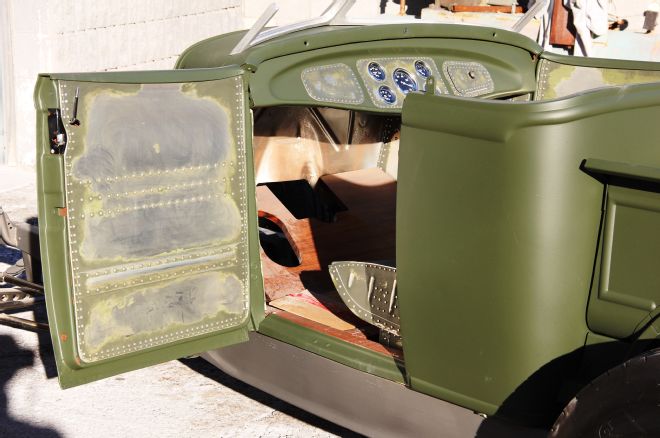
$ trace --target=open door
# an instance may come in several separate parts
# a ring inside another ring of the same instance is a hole
[[[213,70],[50,75],[41,76],[36,87],[38,176],[40,236],[48,313],[61,387],[70,387],[126,371],[247,340],[247,332],[263,320],[264,302],[258,247],[251,148],[251,123],[245,79],[239,67]]]

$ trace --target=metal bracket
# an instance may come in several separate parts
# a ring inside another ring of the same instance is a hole
[[[50,152],[53,154],[63,154],[66,148],[67,140],[67,135],[61,117],[61,110],[58,108],[48,108],[48,127],[50,143]]]
[[[257,20],[252,27],[243,37],[230,53],[232,55],[240,53],[250,46],[252,42],[265,27],[272,18],[279,10],[278,6],[274,3],[271,3]]]
[[[0,245],[5,245],[16,248],[21,251],[23,258],[0,274],[0,324],[8,325],[24,329],[33,330],[47,328],[46,324],[6,314],[8,312],[32,307],[38,302],[43,302],[44,286],[37,282],[41,281],[41,269],[39,257],[39,250],[38,227],[27,223],[13,223],[0,206]],[[20,278],[24,273],[26,279]]]
[[[341,298],[350,310],[361,319],[397,337],[400,336],[400,319],[399,315],[396,273],[396,268],[380,264],[360,262],[333,262],[329,267],[331,278]]]
[[[253,26],[244,36],[229,54],[234,55],[242,52],[248,48],[283,35],[302,30],[319,27],[327,25],[338,26],[345,26],[402,23],[411,23],[420,21],[412,17],[397,17],[354,19],[346,16],[349,11],[355,3],[355,0],[334,0],[322,14],[318,17],[283,26],[266,29],[264,28],[277,12],[278,8],[276,4],[271,4],[257,20]]]
[[[514,32],[520,33],[529,22],[542,10],[548,7],[548,0],[539,0],[512,26],[511,30]],[[512,11],[515,10],[515,3],[512,3]]]
[[[41,281],[41,267],[40,256],[39,235],[38,226],[22,222],[13,223],[0,206],[0,245],[4,244],[8,246],[16,248],[21,251],[25,271],[27,280],[37,282]]]

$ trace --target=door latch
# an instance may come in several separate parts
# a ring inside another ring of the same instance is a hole
[[[59,108],[48,108],[48,126],[50,142],[50,150],[51,154],[62,154],[65,150],[67,142],[67,135],[64,129],[61,117],[61,113]]]

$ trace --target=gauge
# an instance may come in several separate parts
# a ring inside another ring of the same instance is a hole
[[[383,68],[376,62],[371,62],[368,66],[368,71],[371,76],[378,81],[382,81],[386,78],[386,74]]]
[[[426,64],[424,61],[419,60],[415,62],[415,69],[419,75],[425,78],[426,78],[430,77],[432,73],[430,69]]]
[[[392,89],[390,87],[383,85],[378,88],[378,93],[379,95],[383,100],[384,101],[389,104],[394,104],[396,101],[396,96]]]
[[[417,83],[408,72],[404,69],[399,68],[394,71],[393,75],[393,79],[395,83],[402,92],[406,94],[412,91],[417,91],[418,89]]]

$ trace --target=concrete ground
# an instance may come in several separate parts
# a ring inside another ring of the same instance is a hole
[[[53,437],[159,437],[314,437],[355,436],[351,432],[310,414],[228,376],[202,359],[184,359],[125,374],[76,388],[61,391],[57,382],[55,364],[49,334],[44,331],[36,333],[0,325],[0,437],[44,438]],[[36,215],[35,177],[33,172],[0,166],[0,204],[13,220],[27,220]],[[0,272],[18,258],[17,252],[0,246]],[[46,321],[43,303],[34,310],[17,315]]]

